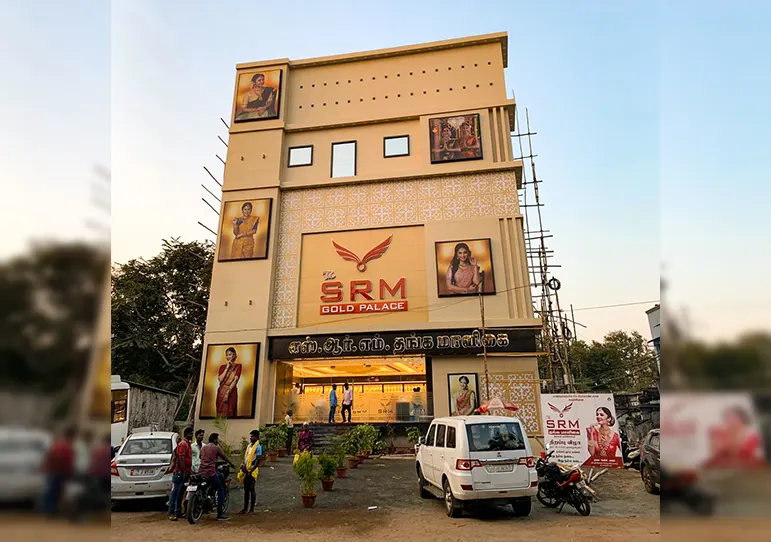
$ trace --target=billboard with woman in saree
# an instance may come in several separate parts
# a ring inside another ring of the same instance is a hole
[[[281,69],[257,71],[239,74],[234,119],[235,123],[250,121],[270,119],[277,119],[279,115],[279,103],[281,88]]]
[[[485,294],[495,294],[495,282],[492,261],[491,241],[490,238],[459,241],[443,241],[435,243],[438,296],[442,297]]]
[[[220,416],[228,418],[254,418],[257,371],[260,343],[235,344],[219,344],[207,346],[204,377],[200,405],[200,418],[205,419]]]
[[[219,261],[262,259],[267,258],[269,230],[272,199],[256,199],[225,202],[223,206],[218,258]]]

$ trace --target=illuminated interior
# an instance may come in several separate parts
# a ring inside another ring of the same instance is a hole
[[[293,409],[293,418],[297,421],[327,422],[329,394],[333,384],[337,384],[338,403],[342,404],[343,394],[343,384],[347,383],[353,390],[354,396],[353,421],[367,422],[412,421],[425,414],[429,407],[426,371],[426,361],[424,357],[394,357],[330,359],[277,362],[277,379],[275,419],[280,422],[288,409]],[[338,421],[342,420],[338,409]]]

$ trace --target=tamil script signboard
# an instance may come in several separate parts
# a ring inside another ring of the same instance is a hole
[[[623,468],[623,463],[620,436],[612,394],[541,394],[541,408],[545,441],[550,450],[554,450],[553,460],[564,464],[606,468]]]
[[[484,334],[478,329],[431,330],[426,331],[332,334],[273,337],[269,339],[270,348],[269,355],[272,360],[307,358],[324,358],[397,355],[474,355],[483,353],[483,341],[488,353],[535,353],[536,346],[535,337],[541,328],[490,328]]]

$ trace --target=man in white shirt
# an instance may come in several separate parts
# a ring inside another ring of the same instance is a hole
[[[344,392],[341,412],[343,419],[343,423],[346,423],[346,410],[348,414],[347,419],[347,423],[351,423],[351,417],[353,398],[353,390],[346,381],[344,384]]]

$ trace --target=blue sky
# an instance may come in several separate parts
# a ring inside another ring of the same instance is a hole
[[[564,303],[581,308],[659,299],[659,273],[663,269],[671,285],[667,300],[678,313],[685,307],[694,333],[712,339],[729,337],[742,330],[771,327],[771,293],[761,282],[771,272],[771,253],[764,242],[771,228],[767,203],[771,72],[763,51],[771,50],[771,9],[759,1],[708,6],[703,2],[652,3],[624,2],[519,2],[399,1],[366,5],[360,1],[286,2],[264,7],[236,2],[125,0],[109,3],[97,0],[40,3],[0,1],[0,150],[7,197],[19,202],[0,215],[0,227],[15,234],[1,236],[0,257],[19,252],[32,238],[93,236],[83,222],[100,215],[89,202],[95,164],[109,164],[112,170],[112,248],[115,261],[158,253],[162,238],[205,239],[198,219],[214,228],[216,215],[201,202],[201,183],[213,186],[201,166],[206,165],[221,179],[222,167],[213,154],[226,151],[216,136],[226,134],[219,117],[229,118],[235,63],[272,58],[303,58],[503,31],[509,32],[508,89],[531,114],[547,228],[551,230]],[[645,305],[577,311],[581,337],[596,339],[611,329],[637,329],[648,336]],[[53,207],[50,220],[34,220],[42,202]]]

